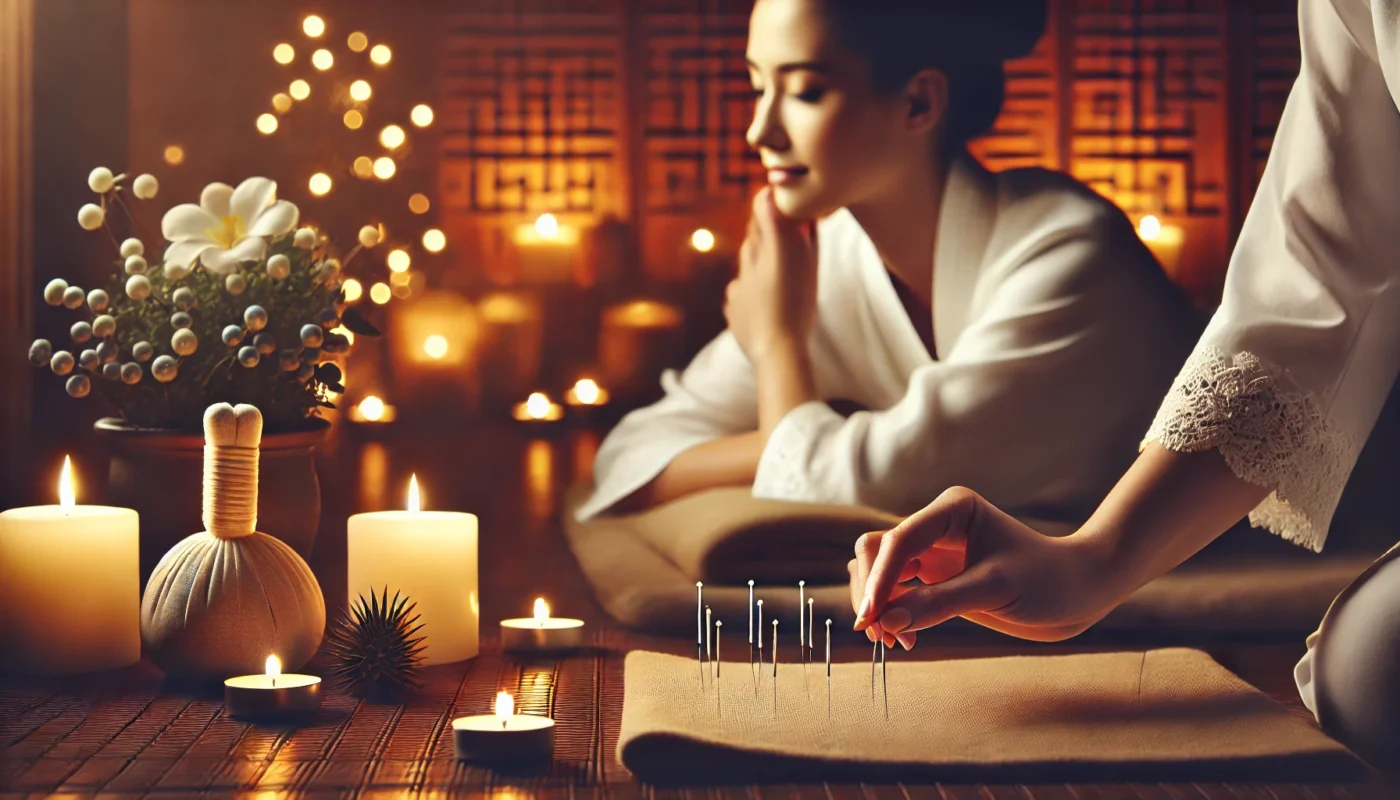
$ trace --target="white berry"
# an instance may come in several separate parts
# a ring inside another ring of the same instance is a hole
[[[99,194],[104,194],[112,189],[114,185],[114,176],[111,170],[105,167],[99,167],[92,170],[88,179],[88,184],[91,190]]]
[[[62,305],[64,294],[68,287],[67,282],[62,279],[52,279],[45,287],[43,294],[44,300],[48,305],[56,307]]]
[[[120,255],[124,258],[128,258],[132,256],[144,255],[144,244],[140,239],[132,237],[123,241],[120,246]]]
[[[132,184],[132,193],[139,199],[153,199],[157,194],[159,187],[157,179],[152,175],[144,173],[135,178]]]

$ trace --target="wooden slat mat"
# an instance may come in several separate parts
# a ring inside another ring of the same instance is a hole
[[[670,794],[638,785],[615,758],[622,706],[624,657],[638,639],[616,630],[595,631],[592,649],[568,658],[513,658],[492,651],[468,663],[428,669],[424,693],[406,705],[374,705],[330,690],[317,723],[300,729],[253,726],[225,717],[219,695],[181,693],[163,685],[158,671],[148,663],[117,674],[64,680],[0,679],[0,800],[53,793],[126,797],[215,797],[268,792],[268,796],[312,797],[446,796],[506,793],[513,797],[653,797]],[[1014,797],[1026,800],[1047,797],[1248,797],[1301,798],[1385,796],[1365,787],[1314,786],[1304,793],[1289,785],[1274,785],[1264,795],[1229,785],[1187,784],[1183,794],[1162,787],[1052,786],[982,787],[851,786],[814,784],[810,787],[728,787],[713,794],[758,799],[764,796],[912,800],[916,797]],[[558,722],[555,762],[546,772],[532,774],[503,774],[454,760],[449,723],[454,716],[487,712],[500,689],[513,691],[522,712],[551,714]],[[654,640],[643,645],[662,650]]]

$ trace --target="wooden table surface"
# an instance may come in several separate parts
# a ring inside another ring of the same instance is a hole
[[[1379,775],[1362,784],[1214,784],[896,785],[838,784],[736,786],[665,790],[639,784],[614,758],[621,710],[623,656],[637,646],[688,654],[690,642],[658,639],[616,629],[597,605],[560,533],[557,508],[563,488],[589,473],[599,435],[589,429],[560,427],[541,438],[515,426],[466,426],[447,435],[401,432],[381,442],[337,434],[318,457],[324,499],[323,524],[311,562],[326,595],[328,615],[339,614],[345,603],[345,519],[358,510],[400,507],[409,474],[418,474],[427,507],[471,510],[480,516],[482,657],[425,671],[425,691],[405,705],[376,705],[328,690],[318,722],[301,728],[251,726],[224,716],[221,696],[169,687],[149,661],[116,673],[63,679],[0,677],[0,800],[29,796],[192,797],[217,796],[295,797],[466,796],[656,796],[913,800],[924,798],[1088,798],[1313,800],[1400,797],[1400,785]],[[458,715],[488,712],[498,689],[512,690],[522,711],[551,714],[558,722],[555,763],[544,772],[502,775],[453,759],[449,720]],[[557,614],[580,617],[588,623],[593,647],[567,658],[501,656],[489,621],[528,615],[534,596],[549,597]],[[1302,651],[1301,641],[1200,642],[1226,666],[1307,718],[1293,687],[1290,668]],[[1028,651],[1063,652],[1113,648],[1114,642],[1084,640],[1048,648],[989,637],[919,647],[921,657],[978,656]],[[306,671],[319,672],[327,665],[320,655]],[[852,649],[837,658],[867,657]]]

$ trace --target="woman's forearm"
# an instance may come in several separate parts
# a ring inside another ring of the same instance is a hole
[[[759,420],[759,428],[766,443],[767,437],[778,424],[793,408],[819,398],[815,384],[810,358],[804,343],[786,340],[752,357],[757,387]]]
[[[1234,475],[1218,452],[1178,453],[1152,443],[1147,447],[1082,528],[1073,535],[1097,552],[1109,574],[1104,576],[1107,590],[1113,594],[1104,600],[1113,606],[1144,584],[1177,566],[1243,518],[1268,495],[1270,490],[1248,483]]]
[[[616,510],[625,512],[645,509],[697,491],[723,486],[743,486],[752,485],[759,460],[767,437],[758,430],[724,437],[700,444],[681,453],[657,477],[617,504]]]
[[[790,410],[804,403],[818,398],[809,358],[804,347],[781,341],[753,360],[758,393],[759,430],[729,436],[701,444],[681,453],[653,480],[617,504],[616,510],[625,512],[645,509],[701,490],[723,486],[752,486],[759,462],[771,431]]]

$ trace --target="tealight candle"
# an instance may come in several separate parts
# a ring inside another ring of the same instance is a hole
[[[380,398],[374,395],[368,395],[350,409],[349,416],[351,421],[364,424],[387,423],[393,422],[397,416],[395,407],[386,403]]]
[[[517,247],[521,276],[530,281],[540,282],[563,281],[569,279],[579,247],[580,233],[575,227],[563,224],[552,214],[541,214],[532,224],[519,224],[513,232],[512,238]]]
[[[423,626],[424,666],[455,662],[476,656],[479,652],[478,517],[468,513],[422,510],[416,474],[409,483],[408,510],[353,514],[349,519],[347,533],[347,574],[348,600],[352,608],[360,595],[367,597],[373,592],[403,593],[415,606]]]
[[[458,759],[486,761],[525,761],[548,760],[553,758],[555,721],[547,717],[515,714],[513,697],[506,691],[497,694],[494,714],[455,718],[452,722],[455,754]]]
[[[534,604],[533,617],[502,620],[500,630],[502,649],[508,651],[554,651],[574,649],[584,646],[583,620],[551,617],[549,607],[543,598],[537,598]]]
[[[607,404],[609,397],[608,392],[599,386],[595,380],[588,378],[581,378],[566,393],[566,403],[574,407],[595,407]]]
[[[66,456],[59,482],[60,504],[20,508],[0,512],[0,663],[6,670],[34,674],[78,674],[126,667],[140,660],[139,519],[135,510],[102,506],[77,505],[70,460]]]
[[[524,422],[548,422],[560,420],[563,415],[563,407],[552,401],[544,392],[533,392],[526,401],[515,405],[512,415],[516,420]]]
[[[280,659],[275,655],[270,655],[267,660],[264,674],[232,677],[224,681],[226,709],[231,717],[246,720],[267,720],[311,717],[316,715],[321,705],[321,677],[299,674],[282,674]]]

